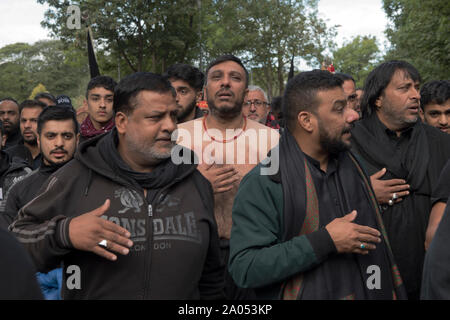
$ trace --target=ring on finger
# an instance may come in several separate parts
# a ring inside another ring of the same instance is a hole
[[[394,202],[391,198],[388,202],[389,206],[391,206],[395,203]]]
[[[366,249],[366,245],[363,243],[360,244],[360,249],[364,249],[362,250]]]
[[[107,248],[108,243],[106,239],[101,240],[98,244],[98,245],[102,247]]]
[[[394,200],[398,199],[398,194],[397,193],[393,193],[392,198],[392,200]]]

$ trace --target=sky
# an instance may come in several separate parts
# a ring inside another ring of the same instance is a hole
[[[336,41],[339,46],[357,35],[375,35],[379,41],[380,48],[384,48],[384,42],[386,39],[383,32],[388,22],[382,7],[382,0],[319,0],[319,16],[325,20],[328,26],[339,25]],[[39,40],[45,39],[49,39],[48,30],[41,27],[40,23],[43,19],[47,6],[38,4],[36,0],[0,0],[0,47],[17,42],[26,42],[31,44]]]

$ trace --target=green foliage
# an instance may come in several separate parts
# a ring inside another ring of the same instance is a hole
[[[345,73],[350,75],[356,80],[356,87],[362,87],[367,76],[377,64],[379,60],[379,49],[376,42],[376,38],[371,36],[356,36],[353,40],[345,44],[333,53],[334,59],[334,66],[337,72]]]
[[[224,1],[202,0],[154,1],[139,0],[131,1],[114,0],[105,2],[97,0],[71,1],[70,5],[79,5],[82,13],[82,30],[68,30],[66,22],[69,17],[66,12],[70,1],[50,0],[36,0],[49,6],[42,24],[65,43],[71,43],[80,48],[85,48],[86,36],[85,27],[91,26],[95,38],[100,71],[118,77],[120,68],[121,77],[136,71],[164,72],[168,66],[174,63],[189,63],[204,68],[209,61],[222,54],[229,53],[239,56],[250,70],[255,68],[254,80],[269,90],[269,96],[282,91],[286,80],[291,56],[301,57],[313,64],[321,61],[323,51],[333,45],[334,29],[327,30],[325,22],[318,18],[317,7],[318,0],[232,0]]]
[[[0,49],[0,82],[2,85],[0,88],[0,97],[10,96],[20,101],[27,99],[34,88],[39,84],[43,84],[48,91],[54,95],[65,94],[71,96],[76,96],[85,90],[86,82],[83,89],[83,82],[85,78],[89,77],[88,71],[86,54],[72,46],[65,46],[61,41],[55,40],[39,41],[32,45],[20,43],[12,44],[4,47]]]
[[[397,59],[405,60],[411,63],[419,70],[424,81],[435,79],[449,79],[450,71],[450,1],[422,0],[383,0],[385,12],[392,23],[386,31],[387,36],[390,41],[392,46],[385,57],[386,60]]]

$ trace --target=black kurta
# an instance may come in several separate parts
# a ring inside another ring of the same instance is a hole
[[[410,194],[399,203],[395,204],[391,207],[382,205],[383,219],[392,248],[393,253],[406,287],[409,299],[418,299],[420,295],[420,288],[425,250],[424,246],[425,234],[432,203],[431,198],[433,186],[437,184],[440,172],[450,156],[450,135],[441,132],[437,129],[424,124],[419,121],[404,132],[398,137],[381,123],[376,114],[374,114],[358,122],[352,132],[352,151],[356,154],[369,175],[372,175],[383,168],[388,169],[382,179],[404,179],[410,186]]]

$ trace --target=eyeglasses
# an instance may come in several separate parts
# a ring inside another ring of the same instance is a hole
[[[268,105],[268,103],[266,102],[261,101],[257,100],[253,100],[255,101],[248,101],[244,102],[244,106],[249,107],[253,104],[256,106],[254,107],[260,107]]]

